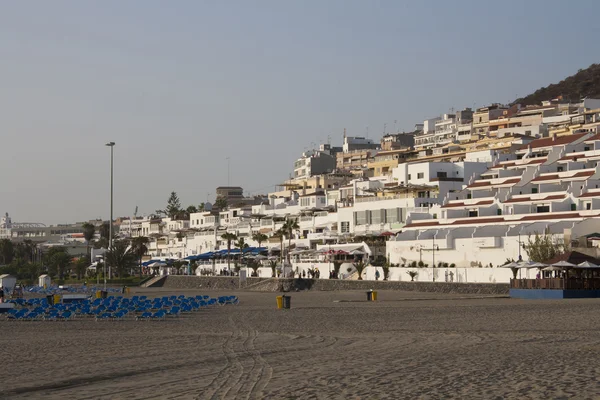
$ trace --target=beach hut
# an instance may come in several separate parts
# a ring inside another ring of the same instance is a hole
[[[39,276],[38,281],[38,286],[41,287],[45,288],[50,287],[51,283],[51,278],[50,276],[46,274],[43,274]]]
[[[7,294],[12,293],[13,290],[16,285],[16,281],[17,281],[16,277],[13,276],[8,274],[2,274],[4,275],[0,275],[0,287],[2,287],[6,295]]]

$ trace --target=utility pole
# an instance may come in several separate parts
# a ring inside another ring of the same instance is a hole
[[[105,145],[110,147],[111,151],[110,164],[110,209],[109,232],[109,251],[112,251],[113,239],[113,158],[115,142],[110,142]],[[106,291],[107,284],[106,271],[107,258],[105,255],[104,270],[104,290]]]
[[[227,157],[227,185],[230,186],[230,157]]]

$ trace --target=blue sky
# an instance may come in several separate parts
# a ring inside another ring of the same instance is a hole
[[[479,1],[434,2],[308,0],[304,1],[89,1],[21,1],[4,4],[0,16],[0,100],[3,156],[0,160],[0,212],[9,212],[15,221],[57,223],[109,217],[109,151],[103,143],[115,140],[115,216],[131,215],[137,204],[142,214],[163,207],[171,191],[177,191],[184,205],[195,204],[214,198],[215,186],[227,184],[227,157],[231,157],[231,183],[253,193],[266,192],[289,176],[295,159],[313,143],[326,142],[329,135],[334,144],[340,144],[344,127],[349,134],[380,139],[384,127],[408,130],[424,119],[455,109],[509,101],[564,78],[597,61],[599,1],[507,1],[495,4]]]

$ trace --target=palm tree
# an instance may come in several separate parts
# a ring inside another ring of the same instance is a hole
[[[107,252],[105,256],[105,261],[117,270],[119,277],[123,278],[128,271],[136,266],[137,257],[129,243],[124,240],[117,240],[113,241],[113,245]]]
[[[221,235],[221,239],[222,239],[227,241],[227,260],[228,270],[230,267],[230,256],[231,246],[232,242],[238,237],[234,234],[229,232],[227,232]]]
[[[362,260],[360,260],[352,264],[353,265],[358,273],[358,280],[362,280],[362,275],[364,270],[367,266],[367,263]]]
[[[277,260],[270,260],[269,262],[269,266],[271,269],[272,273],[272,277],[276,277]]]
[[[258,232],[257,232],[253,234],[252,239],[253,240],[257,242],[258,242],[258,247],[261,247],[261,244],[267,240],[268,238],[268,236],[262,233]]]
[[[131,243],[132,248],[133,246],[133,252],[139,260],[139,275],[141,280],[142,274],[142,257],[149,251],[147,246],[149,243],[149,238],[142,236],[132,238]]]
[[[287,252],[288,264],[290,261],[290,257],[291,239],[294,232],[299,229],[298,220],[296,219],[287,219],[281,228],[288,239],[288,254]]]
[[[82,225],[82,226],[84,238],[86,242],[86,248],[87,254],[89,259],[90,257],[90,243],[92,239],[93,239],[95,234],[95,230],[96,230],[94,225],[88,222],[87,222]]]
[[[283,263],[283,241],[285,234],[282,229],[281,227],[280,229],[276,231],[272,234],[272,238],[273,237],[279,238],[280,244],[280,262]]]

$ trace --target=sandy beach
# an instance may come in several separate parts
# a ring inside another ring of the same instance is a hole
[[[310,292],[292,293],[292,310],[276,310],[274,293],[239,292],[181,291],[176,294],[239,295],[240,305],[217,307],[162,321],[96,322],[92,319],[77,319],[65,322],[13,322],[0,318],[0,342],[2,346],[2,398],[113,399],[406,399],[478,398],[493,399],[593,399],[600,395],[597,377],[600,373],[600,300],[527,301],[504,298],[467,298],[463,296],[408,292],[380,292],[378,303],[364,303],[364,292]],[[138,293],[154,296],[171,294],[167,289],[139,289]]]

